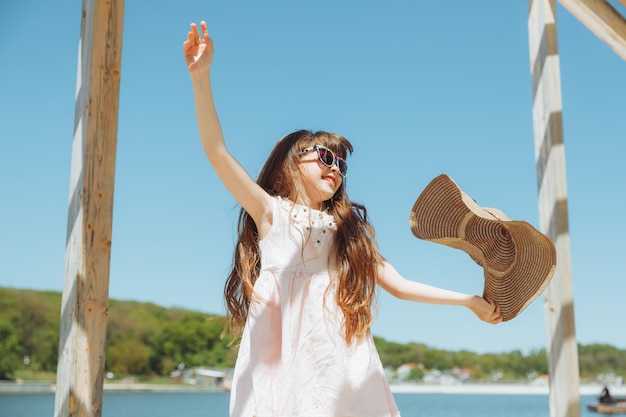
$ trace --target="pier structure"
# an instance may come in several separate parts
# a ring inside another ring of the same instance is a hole
[[[102,407],[110,257],[112,241],[112,222],[124,7],[124,0],[83,0],[82,5],[71,174],[59,354],[54,417],[101,417]],[[544,294],[550,379],[550,417],[580,417],[578,366],[571,275],[564,144],[555,0],[529,0],[528,22],[530,62],[533,93],[533,118],[540,227],[556,244],[559,264],[554,278]],[[562,5],[622,58],[626,60],[626,20],[607,0],[557,0]],[[626,7],[626,0],[619,0],[622,6]]]

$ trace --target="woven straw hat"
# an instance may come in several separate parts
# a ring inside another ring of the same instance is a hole
[[[541,294],[552,278],[556,267],[556,250],[553,241],[526,222],[510,220],[499,210],[480,207],[474,200],[461,190],[449,176],[443,174],[433,179],[417,199],[410,213],[410,225],[412,232],[417,238],[442,244],[465,251],[484,269],[484,294],[499,303],[504,321],[511,320],[519,314],[535,299]]]

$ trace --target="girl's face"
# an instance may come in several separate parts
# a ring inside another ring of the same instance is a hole
[[[343,181],[343,177],[336,162],[329,167],[320,160],[317,150],[311,148],[311,150],[304,153],[301,157],[299,166],[302,174],[305,194],[302,198],[306,198],[309,200],[298,202],[304,204],[312,208],[319,208],[323,202],[332,198],[337,191],[341,186]]]

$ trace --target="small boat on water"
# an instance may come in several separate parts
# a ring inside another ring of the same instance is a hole
[[[603,414],[626,414],[626,398],[622,401],[618,401],[610,403],[593,403],[588,405],[588,409],[595,412]]]
[[[610,393],[607,387],[604,387],[602,394],[598,398],[598,403],[593,403],[588,405],[588,409],[595,412],[603,414],[626,414],[626,397],[613,397]]]

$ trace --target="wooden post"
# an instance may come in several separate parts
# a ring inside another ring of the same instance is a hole
[[[106,334],[106,321],[108,306],[108,290],[117,130],[124,0],[83,0],[78,62],[74,136],[73,141],[66,253],[55,405],[55,417],[101,417]]]
[[[558,0],[562,5],[591,31],[619,55],[622,59],[626,60],[626,19],[605,0]],[[619,1],[626,7],[626,0]]]
[[[578,348],[575,334],[573,296],[566,182],[565,156],[562,117],[560,69],[557,40],[555,0],[529,0],[529,43],[533,98],[533,117],[535,152],[538,184],[540,228],[555,242],[558,259],[556,272],[544,295],[547,336],[547,350],[550,384],[550,417],[580,417]]]

